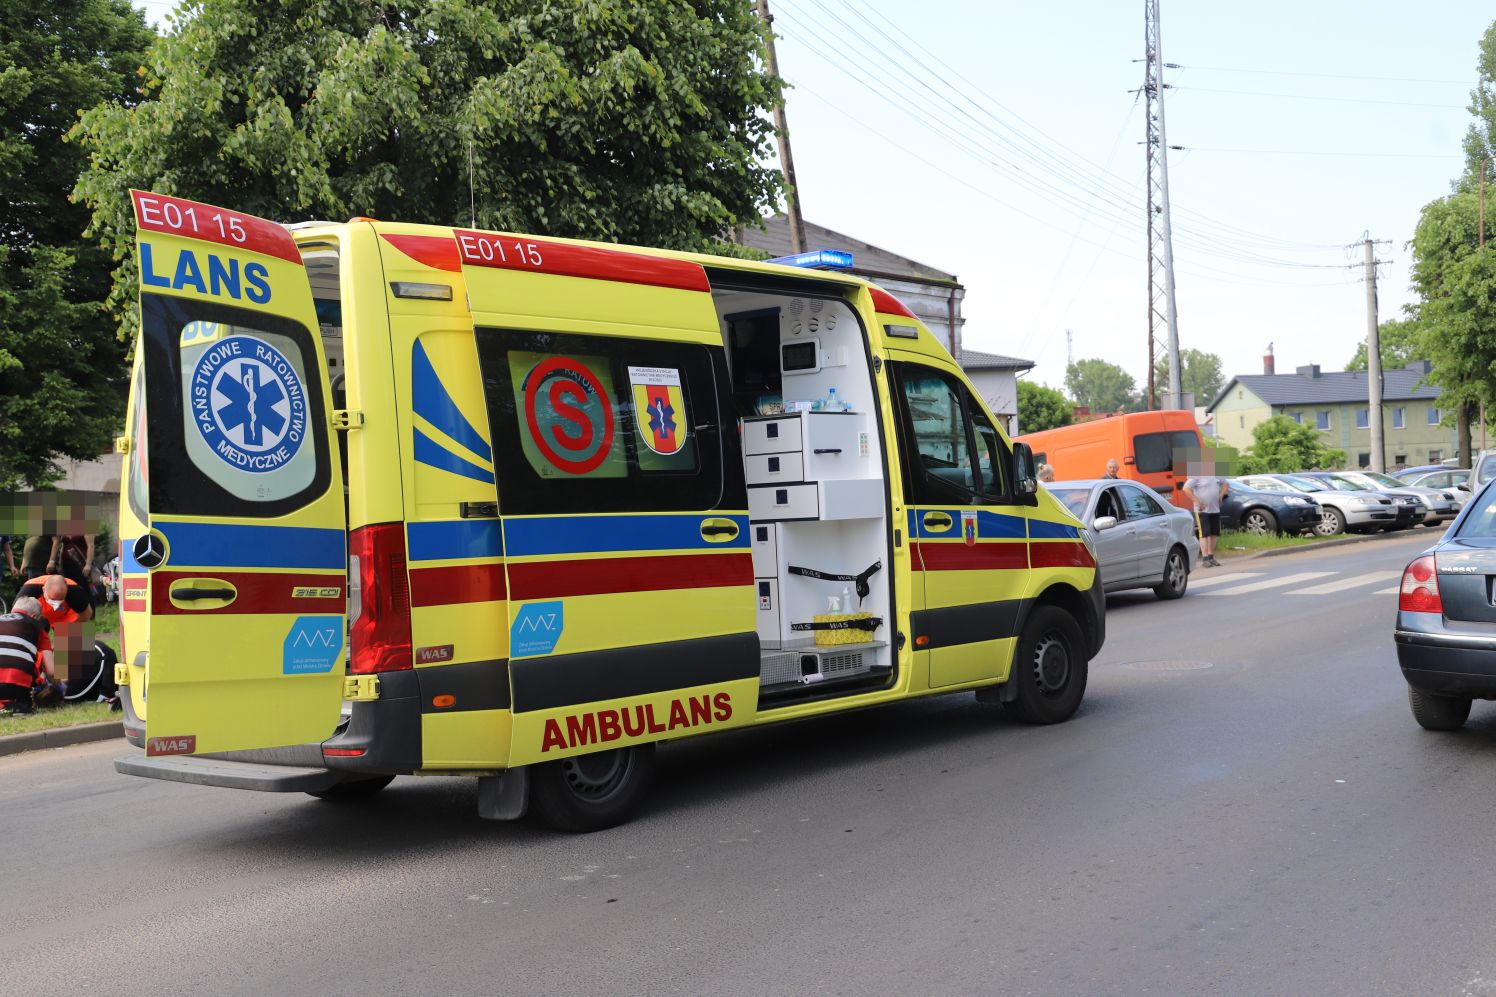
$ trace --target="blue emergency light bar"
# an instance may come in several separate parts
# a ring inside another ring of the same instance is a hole
[[[766,262],[789,266],[818,269],[850,269],[853,265],[853,254],[847,251],[824,249],[812,251],[771,259]]]

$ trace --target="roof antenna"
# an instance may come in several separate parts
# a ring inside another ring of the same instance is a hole
[[[468,144],[470,207],[470,227],[476,229],[475,189],[474,178],[474,143],[477,124],[475,105],[470,96],[470,108],[473,117],[472,128],[469,135]]]

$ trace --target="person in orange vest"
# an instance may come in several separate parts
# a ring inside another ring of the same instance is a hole
[[[53,574],[30,579],[23,584],[17,594],[18,598],[29,597],[38,599],[44,616],[53,628],[93,619],[93,608],[87,591],[72,579]]]
[[[0,615],[0,712],[23,714],[34,712],[34,699],[55,698],[54,663],[48,625],[42,613],[41,605],[35,598],[17,597],[11,613]]]

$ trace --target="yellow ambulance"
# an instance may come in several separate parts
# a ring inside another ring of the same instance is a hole
[[[121,682],[131,754],[115,763],[127,775],[352,800],[381,790],[396,775],[475,776],[484,817],[536,815],[553,826],[581,831],[620,823],[641,805],[657,742],[967,689],[1036,724],[1064,721],[1078,708],[1105,626],[1095,552],[1076,519],[1037,487],[1028,447],[1012,445],[948,354],[906,306],[880,288],[842,272],[657,250],[368,219],[284,226],[209,204],[135,191],[141,315],[123,453]]]

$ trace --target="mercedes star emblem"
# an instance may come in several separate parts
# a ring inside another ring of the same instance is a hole
[[[151,531],[138,538],[133,544],[132,553],[135,560],[143,567],[149,570],[158,567],[164,562],[166,555],[164,539],[159,533]]]

